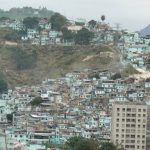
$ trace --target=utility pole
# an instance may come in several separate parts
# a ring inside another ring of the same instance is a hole
[[[115,25],[115,30],[116,28],[114,35],[114,46],[117,46],[119,41],[119,33],[121,24],[117,23]]]
[[[5,139],[5,146],[6,150],[8,150],[7,145],[6,133],[4,133]]]

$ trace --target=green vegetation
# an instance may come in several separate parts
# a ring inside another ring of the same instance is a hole
[[[77,44],[84,45],[88,45],[90,42],[93,36],[93,33],[88,30],[89,29],[84,28],[79,31],[78,32],[75,38],[75,43]]]
[[[144,81],[149,82],[150,82],[150,78],[148,78]]]
[[[118,79],[122,77],[121,74],[122,73],[116,73],[110,78],[113,80],[114,80]]]
[[[120,149],[120,146],[117,146],[112,143],[106,142],[102,142],[99,150],[125,150],[121,147]]]
[[[90,20],[88,23],[91,28],[97,27],[96,26],[97,22],[94,20]]]
[[[103,22],[106,20],[106,16],[104,15],[103,16],[102,14],[101,19]]]
[[[118,146],[116,146],[112,143],[106,142],[99,142],[98,140],[94,139],[88,139],[81,137],[72,137],[66,142],[65,146],[65,150],[123,150],[122,148],[118,148]]]
[[[33,50],[30,54],[29,51],[19,48],[17,48],[13,51],[12,55],[12,59],[13,58],[16,65],[16,68],[19,70],[29,69],[33,67],[35,65],[37,58],[37,54],[35,50]]]
[[[56,14],[52,15],[50,21],[52,25],[52,29],[59,31],[64,27],[65,27],[65,26],[67,23],[67,19],[62,15],[58,13],[54,13]]]
[[[20,44],[22,45],[14,46],[4,45],[0,45],[0,57],[1,55],[0,63],[0,67],[3,72],[9,86],[18,86],[26,84],[31,85],[36,84],[42,81],[45,77],[50,78],[55,78],[63,76],[67,73],[76,70],[82,70],[86,68],[93,69],[91,68],[107,69],[112,68],[113,70],[114,65],[111,61],[119,63],[117,62],[119,61],[114,59],[116,58],[111,58],[107,56],[99,56],[100,52],[110,52],[117,56],[119,54],[114,50],[108,46],[104,45],[87,45],[82,46],[78,45],[74,46],[60,46],[56,45],[42,46],[35,46],[28,44]],[[82,61],[87,58],[90,57],[92,57],[86,61]],[[7,68],[7,73],[6,71]]]
[[[63,29],[62,27],[63,38],[65,42],[69,42],[73,41],[74,37],[75,36],[73,32],[69,30],[65,27]]]
[[[14,42],[17,42],[21,40],[21,36],[24,34],[23,31],[18,31],[18,32],[13,30],[9,28],[2,28],[4,29],[0,29],[0,40],[6,40]]]
[[[42,98],[41,97],[37,97],[35,98],[29,103],[33,106],[37,106],[41,104],[42,102]]]
[[[25,25],[26,29],[28,28],[29,29],[33,29],[38,27],[38,25],[39,21],[37,17],[28,17],[23,20],[23,24]]]
[[[129,63],[125,69],[124,68],[123,74],[125,74],[127,76],[135,74],[136,74],[140,73],[130,64]]]
[[[20,40],[21,40],[21,35],[19,34],[20,33],[12,30],[10,32],[5,35],[4,39],[8,41],[16,42]]]
[[[32,17],[36,16],[41,17],[49,17],[54,14],[54,12],[49,10],[46,9],[48,8],[43,8],[35,9],[31,7],[24,7],[22,8],[12,8],[8,11],[3,11],[5,10],[0,9],[0,17],[5,17],[13,19],[22,19],[28,17]]]
[[[0,94],[4,93],[8,90],[8,86],[6,80],[5,82],[4,76],[1,72],[0,75]]]

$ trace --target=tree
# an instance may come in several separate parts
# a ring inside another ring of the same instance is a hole
[[[122,146],[120,149],[120,147],[115,145],[112,143],[107,142],[103,142],[103,144],[102,142],[99,150],[123,150]]]
[[[74,39],[74,35],[72,31],[68,30],[65,26],[62,30],[64,40],[67,41],[72,41]]]
[[[25,26],[27,30],[28,28],[31,29],[37,28],[38,26],[39,21],[37,17],[28,17],[23,20],[23,23]]]
[[[33,67],[36,63],[37,59],[37,54],[35,50],[34,50],[31,52],[30,52],[25,49],[19,48],[15,48],[15,49],[12,54],[12,58],[13,58],[16,65],[16,68],[19,70],[29,69]]]
[[[97,23],[95,20],[90,20],[88,23],[90,27],[91,28],[95,28],[95,27]]]
[[[102,15],[101,18],[102,21],[104,22],[106,18],[105,15]]]
[[[33,106],[37,106],[41,104],[39,103],[42,103],[42,98],[40,97],[36,97],[29,103]]]
[[[68,139],[65,145],[65,150],[123,150],[123,148],[115,145],[113,143],[107,142],[100,142],[97,140],[93,139],[89,139],[81,137],[74,136],[76,137],[70,137],[72,138]]]
[[[7,91],[8,89],[6,81],[4,79],[0,79],[0,93],[3,93]]]
[[[0,21],[5,21],[11,19],[7,17],[2,17],[1,16]]]
[[[88,45],[90,42],[93,36],[93,33],[88,30],[89,29],[83,28],[80,30],[79,30],[75,38],[75,43],[77,44],[84,45]]]
[[[7,31],[4,37],[5,40],[17,42],[17,41],[21,40],[21,34],[18,32],[11,30],[7,33]]]
[[[150,78],[148,78],[144,81],[146,82],[150,82]]]
[[[98,150],[99,148],[99,142],[96,140],[92,139],[88,139],[81,137],[80,137],[74,136],[76,137],[71,137],[66,143],[66,150]]]
[[[4,75],[3,77],[2,73],[0,73],[0,94],[1,94],[7,91],[8,90],[8,86],[6,81],[4,79]]]
[[[59,31],[64,27],[65,27],[66,23],[67,25],[67,21],[66,17],[65,17],[62,15],[58,13],[54,13],[56,14],[52,15],[50,20],[52,27],[52,29]]]
[[[122,77],[121,74],[122,73],[116,73],[110,78],[113,80],[114,80],[118,79]]]

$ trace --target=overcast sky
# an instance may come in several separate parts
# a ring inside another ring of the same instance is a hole
[[[51,10],[59,12],[63,14],[69,18],[69,19],[82,18],[89,20],[91,19],[100,20],[100,15],[105,14],[107,19],[106,21],[113,25],[117,23],[120,23],[122,27],[131,30],[138,30],[150,24],[150,0],[0,0],[0,8],[3,9],[7,9],[7,10],[13,7],[16,7],[31,6],[35,8],[39,8],[39,6],[46,7]]]

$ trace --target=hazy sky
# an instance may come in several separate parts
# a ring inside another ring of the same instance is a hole
[[[131,30],[138,30],[150,24],[150,0],[0,0],[0,8],[3,9],[9,9],[12,7],[16,7],[31,6],[35,8],[37,8],[40,6],[46,6],[48,9],[56,11],[61,13],[65,15],[69,18],[71,19],[80,18],[85,18],[88,20],[92,19],[99,20],[101,15],[104,14],[106,15],[107,19],[106,21],[113,25],[116,23],[120,23],[122,27]]]

